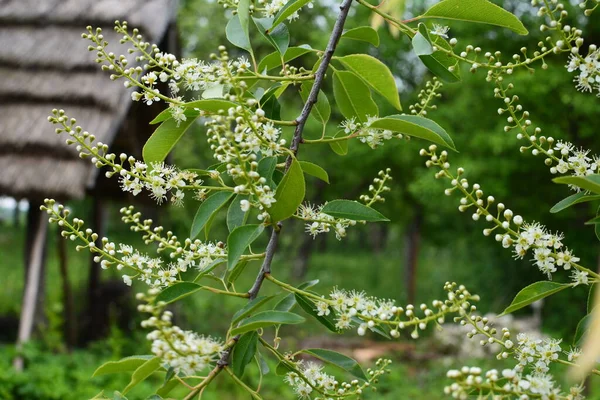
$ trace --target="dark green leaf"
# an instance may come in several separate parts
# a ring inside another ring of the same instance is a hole
[[[434,143],[456,150],[454,143],[452,139],[445,130],[432,120],[422,117],[414,115],[391,115],[374,121],[369,125],[373,128],[388,130],[427,140]]]
[[[281,58],[281,54],[278,52],[273,52],[265,57],[263,60],[261,60],[258,66],[258,71],[267,71],[277,67],[283,67]],[[311,47],[307,45],[300,45],[302,46],[288,48],[283,57],[283,62],[286,63],[312,51]]]
[[[192,282],[180,282],[168,287],[161,291],[155,299],[155,303],[162,302],[169,304],[188,296],[201,290],[202,286]]]
[[[275,297],[274,294],[270,296],[261,296],[256,298],[248,303],[241,309],[237,311],[234,315],[232,319],[232,325],[238,323],[239,321],[255,311],[262,306]]]
[[[334,351],[316,348],[314,349],[310,349],[302,350],[302,352],[313,356],[325,362],[336,366],[348,372],[358,378],[366,381],[368,379],[358,363],[354,359]]]
[[[277,364],[275,372],[277,376],[283,376],[287,374],[288,373],[294,371],[284,362],[282,361]]]
[[[293,293],[290,293],[281,300],[275,305],[274,310],[281,311],[290,311],[296,303],[296,301]],[[307,281],[298,286],[298,290],[299,289],[303,290],[314,286],[319,283],[318,279],[315,280]]]
[[[135,356],[126,357],[118,361],[110,361],[103,364],[95,370],[92,376],[93,377],[109,374],[132,371],[136,370],[140,366],[146,362],[154,357],[153,355],[137,355]]]
[[[237,262],[252,242],[257,239],[264,229],[264,225],[244,225],[233,230],[229,235],[227,240],[228,256],[228,270],[231,270],[237,263]]]
[[[598,194],[600,194],[600,174],[595,174],[594,175],[580,176],[564,176],[553,179],[554,183],[573,185],[582,189]]]
[[[298,207],[303,201],[305,194],[305,182],[303,173],[299,162],[294,158],[292,161],[289,169],[277,187],[274,197],[276,201],[268,210],[273,222],[281,221],[289,217],[295,213]]]
[[[418,32],[413,39],[413,47],[424,65],[435,75],[444,81],[451,83],[460,81],[460,70],[458,61],[440,50],[433,52],[433,47],[431,47],[432,54],[427,46],[427,42],[431,46],[435,45],[438,49],[441,48],[452,53],[452,48],[446,40],[440,36],[430,36],[426,26],[419,23]]]
[[[444,0],[434,5],[418,18],[429,18],[459,20],[478,23],[490,24],[507,28],[521,35],[527,35],[528,31],[517,17],[504,9],[486,0]]]
[[[316,164],[305,161],[299,161],[302,169],[304,173],[318,178],[327,183],[330,183],[329,178],[327,172],[323,168]]]
[[[227,225],[229,232],[233,231],[236,228],[243,225],[246,221],[248,213],[241,210],[240,201],[244,200],[248,201],[249,197],[248,195],[244,195],[238,194],[233,200],[230,204],[227,214]]]
[[[378,34],[376,30],[370,27],[366,26],[361,27],[353,28],[346,31],[342,34],[342,38],[357,40],[367,42],[371,44],[376,47],[378,47],[380,42]]]
[[[225,205],[234,194],[233,192],[220,191],[212,195],[202,202],[197,211],[192,224],[190,235],[190,239],[194,239],[197,237],[208,222],[212,215],[214,214]]]
[[[322,212],[336,218],[351,219],[349,220],[374,222],[379,221],[390,221],[387,218],[375,210],[356,201],[346,200],[334,200],[329,202],[322,208]]]
[[[393,106],[398,110],[402,110],[395,79],[393,75],[387,66],[377,59],[367,54],[354,54],[337,58],[346,68],[354,72],[372,88],[379,93]]]
[[[294,313],[277,311],[262,311],[242,321],[239,326],[231,330],[231,335],[235,335],[274,325],[291,324],[297,324],[305,322],[304,318]]]
[[[331,113],[331,107],[328,99],[326,95],[320,90],[318,94],[317,101],[313,107],[310,115],[315,119],[325,125],[328,121],[330,117]],[[306,102],[312,88],[312,83],[306,82],[301,85],[300,94],[304,102]]]
[[[243,334],[239,339],[232,352],[232,369],[235,375],[241,378],[247,365],[251,362],[256,353],[258,340],[258,333],[254,331]]]
[[[290,38],[288,28],[284,23],[273,27],[273,18],[253,18],[254,21],[259,31],[278,52],[280,55],[284,55],[288,49]]]
[[[572,286],[569,284],[564,284],[548,281],[539,281],[528,286],[521,290],[515,297],[511,304],[505,309],[501,315],[505,315],[511,313],[537,301],[561,291]]]
[[[600,200],[600,195],[590,195],[585,192],[580,192],[567,197],[557,203],[550,209],[550,213],[557,213],[573,205],[580,203],[598,200]]]
[[[349,71],[335,71],[333,75],[333,88],[335,100],[340,111],[346,119],[356,118],[361,122],[366,122],[368,116],[378,116],[378,108],[376,104],[373,100],[369,89],[362,79],[354,73]]]
[[[277,157],[263,157],[259,162],[257,170],[258,174],[262,177],[266,179],[267,183],[270,187],[274,187],[275,185],[273,182],[273,174],[276,168],[277,162]]]
[[[178,122],[172,119],[169,119],[165,121],[157,128],[144,145],[143,150],[143,158],[145,163],[150,165],[152,163],[165,161],[164,160],[186,131],[196,119],[196,117],[192,118],[189,118],[185,121]]]
[[[245,269],[248,263],[248,260],[243,260],[239,262],[238,262],[230,272],[227,278],[227,282],[232,283],[236,282],[239,277]]]
[[[295,297],[296,301],[304,311],[313,317],[328,329],[333,332],[338,333],[338,329],[336,327],[335,317],[334,319],[335,314],[334,310],[329,307],[330,313],[329,315],[318,315],[318,313],[315,309],[315,304],[309,299],[299,293],[295,293]]]

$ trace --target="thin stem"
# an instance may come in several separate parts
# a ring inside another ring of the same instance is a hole
[[[262,397],[255,391],[238,378],[229,367],[225,367],[224,369],[231,377],[235,382],[237,384],[244,389],[250,394],[253,399],[262,400]]]

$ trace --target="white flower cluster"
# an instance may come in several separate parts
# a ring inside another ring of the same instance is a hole
[[[222,244],[202,243],[197,240],[193,242],[189,239],[183,248],[172,234],[165,238],[160,237],[161,227],[155,228],[154,232],[150,232],[150,222],[139,223],[139,214],[133,214],[130,209],[123,209],[127,222],[139,224],[144,227],[133,226],[142,231],[147,231],[148,240],[158,241],[162,243],[162,248],[171,248],[171,258],[178,258],[174,261],[165,266],[161,258],[154,258],[140,252],[129,245],[123,244],[116,244],[107,238],[101,238],[99,246],[96,243],[100,237],[90,229],[83,229],[84,221],[78,218],[68,221],[69,211],[61,205],[57,205],[54,200],[46,199],[43,208],[50,216],[50,222],[55,222],[62,230],[60,235],[73,241],[79,240],[85,244],[76,246],[78,251],[87,248],[94,255],[94,262],[99,263],[102,269],[114,267],[119,271],[126,269],[132,273],[122,275],[123,281],[131,287],[134,279],[138,279],[152,288],[163,288],[171,285],[178,281],[181,273],[186,271],[190,268],[197,268],[202,271],[218,260],[224,260],[227,256]]]
[[[432,308],[423,302],[417,309],[414,305],[410,304],[403,308],[396,306],[394,300],[384,299],[368,296],[364,292],[335,289],[329,294],[329,299],[323,298],[315,302],[315,310],[319,316],[328,316],[332,313],[335,318],[337,329],[342,330],[357,326],[357,333],[361,336],[365,335],[368,329],[377,332],[383,327],[390,327],[389,335],[394,338],[398,338],[402,329],[413,327],[411,337],[415,339],[419,338],[419,330],[425,330],[429,322],[436,324],[443,324],[446,314],[458,312],[461,308],[470,308],[469,301],[478,301],[478,296],[470,294],[463,285],[458,286],[454,283],[446,283],[444,288],[448,293],[446,301],[432,300]],[[419,309],[423,316],[418,316]],[[403,314],[405,319],[401,319]]]
[[[338,382],[335,377],[324,372],[323,365],[311,361],[305,362],[301,360],[295,363],[295,367],[298,372],[290,372],[286,375],[285,380],[293,389],[296,395],[301,399],[328,399],[360,396],[366,388],[370,387],[373,382],[380,376],[386,373],[386,368],[392,360],[380,359],[376,363],[376,369],[367,369],[367,374],[369,381],[365,382],[354,379],[350,382]]]
[[[569,61],[566,67],[569,72],[576,72],[577,74],[574,80],[576,83],[576,87],[579,91],[586,92],[591,92],[595,89],[598,93],[597,96],[600,97],[600,52],[596,45],[589,45],[588,54],[584,57],[578,54],[571,53]],[[573,48],[579,50],[579,47]]]
[[[142,221],[140,212],[134,212],[134,207],[130,206],[121,208],[122,221],[131,225],[131,230],[137,232],[143,233],[143,238],[146,244],[158,243],[158,252],[168,251],[171,259],[174,259],[173,263],[169,264],[170,269],[181,272],[185,272],[189,269],[195,268],[199,271],[203,271],[212,266],[217,262],[227,260],[227,254],[224,243],[220,242],[215,243],[209,242],[203,242],[198,239],[193,240],[186,238],[183,245],[171,231],[166,232],[166,237],[161,234],[165,229],[161,226],[152,227],[153,220],[148,219]]]
[[[556,399],[573,400],[583,400],[583,386],[579,385],[571,387],[568,394],[561,393],[561,389],[556,387],[552,376],[546,373],[534,372],[530,374],[524,375],[512,369],[505,369],[500,372],[494,368],[484,373],[481,368],[464,366],[459,370],[451,370],[447,372],[447,377],[456,381],[450,385],[444,388],[444,392],[454,398],[466,400],[475,394],[486,397],[488,393],[496,394],[493,398],[498,400],[509,399],[529,400],[533,399],[552,400]]]
[[[296,217],[307,222],[305,225],[305,231],[314,237],[321,233],[328,233],[333,229],[338,240],[340,240],[346,236],[346,228],[356,225],[356,221],[333,217],[321,211],[325,205],[319,205],[317,206],[306,203],[299,206]]]
[[[152,342],[151,349],[152,353],[163,360],[168,366],[173,368],[176,374],[188,375],[195,375],[215,363],[221,357],[224,347],[221,342],[210,337],[201,336],[192,331],[185,331],[171,323],[172,315],[171,311],[165,311],[160,314],[156,312],[156,308],[150,305],[139,305],[140,311],[151,312],[155,314],[140,324],[145,328],[154,328],[153,332],[147,333],[147,339]]]
[[[447,160],[449,154],[443,150],[438,157],[436,145],[431,145],[428,150],[422,149],[420,154],[429,158],[426,163],[426,167],[437,166],[441,169],[436,174],[436,178],[444,177],[450,180],[452,187],[445,190],[445,194],[450,195],[455,191],[460,192],[462,196],[460,200],[459,211],[464,212],[470,208],[474,208],[472,216],[473,220],[477,221],[482,218],[493,224],[493,228],[485,228],[482,233],[486,236],[490,236],[494,231],[498,230],[494,237],[503,247],[512,249],[516,258],[522,259],[531,251],[534,263],[550,279],[559,266],[566,270],[574,269],[572,276],[574,286],[581,284],[587,285],[589,281],[589,275],[596,277],[595,273],[577,264],[580,259],[561,243],[564,236],[560,233],[553,234],[542,225],[535,222],[531,223],[525,222],[520,215],[516,215],[502,203],[495,204],[496,212],[492,211],[494,205],[496,201],[493,196],[484,197],[484,193],[479,184],[470,185],[467,179],[460,176],[464,174],[464,168],[458,168],[456,177],[449,172],[450,165]]]
[[[357,121],[354,117],[343,121],[340,125],[344,132],[344,133],[353,137],[357,137],[362,143],[366,143],[370,147],[374,149],[383,144],[384,140],[389,140],[395,137],[398,138],[403,138],[403,135],[399,133],[394,133],[393,131],[374,128],[369,127],[371,124],[379,118],[376,117],[368,116],[366,122],[362,123]]]
[[[288,0],[256,0],[256,6],[250,4],[250,11],[255,13],[256,11],[260,11],[264,17],[268,18],[272,18],[276,16],[279,11],[291,1]],[[219,0],[219,3],[223,4],[225,8],[233,8],[237,9],[239,5],[239,0]],[[291,14],[287,19],[289,21],[293,21],[299,18],[299,13],[302,9],[301,7],[300,9]],[[309,8],[313,8],[313,2],[311,1],[305,5]]]

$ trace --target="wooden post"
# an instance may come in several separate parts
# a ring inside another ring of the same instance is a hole
[[[65,327],[65,332],[67,349],[71,351],[76,344],[76,337],[77,331],[73,297],[68,275],[68,262],[66,240],[62,237],[60,228],[57,232],[59,263],[60,273],[62,284],[64,309]]]
[[[23,344],[30,339],[33,329],[38,301],[39,287],[43,280],[43,271],[44,257],[48,224],[48,216],[37,208],[36,204],[31,202],[29,212],[32,218],[28,218],[28,231],[32,230],[33,235],[31,241],[26,241],[29,246],[29,255],[26,266],[27,270],[22,307],[17,340],[17,350],[21,349]],[[19,371],[23,370],[23,359],[19,354],[13,362],[13,367]]]

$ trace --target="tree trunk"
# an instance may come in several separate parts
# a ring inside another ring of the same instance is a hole
[[[421,229],[423,217],[421,208],[417,206],[414,217],[410,224],[406,233],[405,244],[405,275],[406,287],[408,295],[408,303],[414,304],[416,293],[416,280],[421,233]]]
[[[65,329],[65,333],[67,348],[70,352],[76,344],[76,321],[73,297],[68,275],[68,261],[66,240],[61,235],[61,230],[58,228],[57,233],[59,261],[60,274],[62,283],[64,309]]]
[[[45,252],[48,223],[47,215],[39,209],[38,205],[34,203],[30,205],[28,215],[27,238],[26,276],[21,315],[19,326],[17,342],[17,351],[21,349],[23,344],[29,340],[32,334],[36,319],[36,315],[44,311],[42,306],[44,291],[43,289],[45,281],[44,276]],[[23,368],[23,357],[17,356],[13,362],[14,367],[20,372]]]

